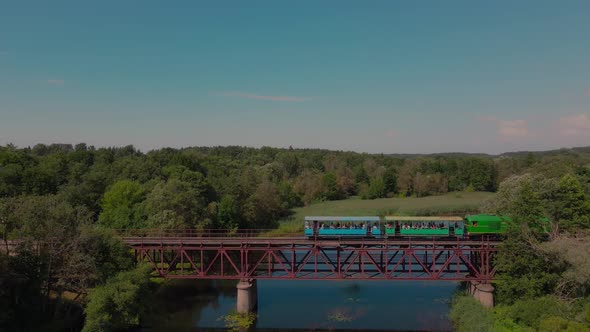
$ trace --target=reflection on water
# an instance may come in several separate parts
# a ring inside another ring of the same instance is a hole
[[[258,282],[258,317],[255,327],[252,331],[333,330],[446,331],[452,330],[447,317],[449,306],[449,301],[458,285],[452,282],[352,281],[297,281],[263,280]],[[193,281],[185,280],[169,282],[160,290],[154,314],[144,330],[153,332],[168,331],[204,331],[223,330],[224,324],[219,318],[235,310],[236,298],[236,282],[226,281]]]

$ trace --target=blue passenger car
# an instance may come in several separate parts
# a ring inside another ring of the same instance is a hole
[[[382,230],[380,217],[376,216],[305,216],[305,236],[312,237],[367,237],[380,236]]]

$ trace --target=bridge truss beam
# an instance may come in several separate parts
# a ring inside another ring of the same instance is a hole
[[[123,238],[133,248],[138,262],[144,262],[152,265],[158,276],[165,278],[192,279],[292,279],[335,280],[429,280],[474,281],[487,284],[494,278],[495,270],[492,266],[498,243],[490,241],[423,241],[401,240],[394,241],[382,240],[327,240],[242,238],[238,239],[152,238]]]

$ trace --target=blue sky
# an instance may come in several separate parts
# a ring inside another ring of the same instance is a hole
[[[38,142],[88,143],[98,146],[133,144],[143,150],[166,146],[233,145],[322,148],[387,153],[421,153],[455,151],[494,153],[526,149],[539,150],[590,144],[590,1],[275,1],[54,1],[0,0],[0,144],[32,145]]]

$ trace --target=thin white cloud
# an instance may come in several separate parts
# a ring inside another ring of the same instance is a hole
[[[385,132],[385,137],[392,138],[397,138],[399,136],[399,132],[397,130],[391,129]]]
[[[480,116],[479,119],[480,121],[485,122],[496,122],[498,121],[496,117],[494,116]]]
[[[531,136],[531,133],[529,129],[529,125],[528,121],[523,119],[507,120],[500,119],[494,116],[487,115],[483,115],[478,117],[478,121],[485,123],[490,123],[495,125],[496,127],[498,137],[503,140],[507,140],[517,138],[522,138]]]
[[[312,99],[308,97],[283,96],[279,96],[261,95],[251,93],[241,92],[218,92],[212,94],[216,96],[235,97],[249,99],[259,100],[278,101],[297,102],[308,101]]]
[[[47,80],[47,83],[53,85],[64,85],[65,83],[65,81],[61,79],[51,79]]]
[[[512,137],[525,137],[529,136],[528,122],[524,120],[498,120],[498,132],[500,136],[505,138]]]
[[[590,136],[590,114],[580,113],[582,114],[577,114],[561,117],[558,122],[560,134],[564,136],[575,137],[585,137]]]

